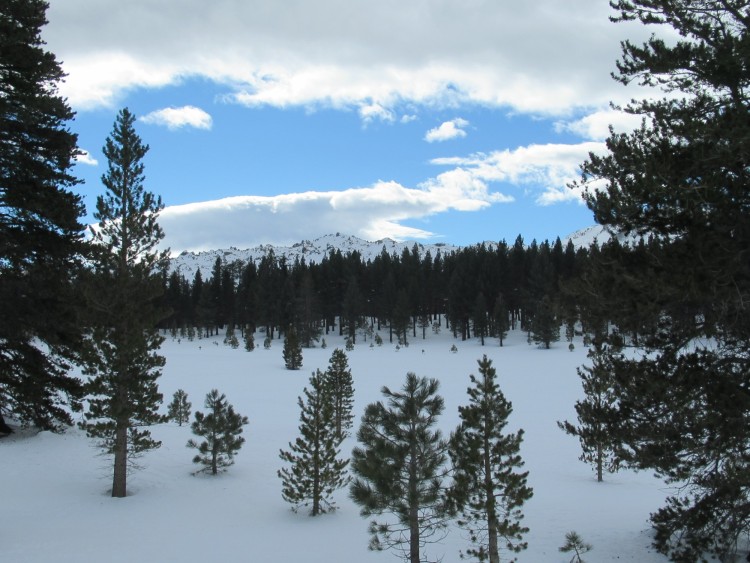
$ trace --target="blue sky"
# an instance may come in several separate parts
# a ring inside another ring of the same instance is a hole
[[[166,205],[161,221],[173,252],[265,243],[288,244],[338,231],[372,240],[387,237],[469,245],[484,240],[553,239],[594,223],[590,213],[566,184],[577,177],[577,166],[590,151],[601,152],[608,124],[622,130],[633,126],[633,119],[609,108],[609,101],[621,104],[642,93],[619,85],[610,78],[622,38],[644,39],[647,31],[633,24],[611,24],[607,0],[538,0],[527,5],[503,0],[347,0],[225,0],[208,3],[196,0],[160,0],[158,12],[150,0],[51,0],[43,36],[69,76],[61,89],[78,115],[71,125],[87,155],[76,168],[87,207],[92,212],[105,165],[101,150],[119,109],[126,106],[139,117],[137,132],[151,148],[146,160],[147,188],[161,195]]]

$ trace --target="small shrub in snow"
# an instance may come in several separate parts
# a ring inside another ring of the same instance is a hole
[[[187,423],[190,417],[192,404],[188,400],[188,395],[184,390],[179,389],[173,394],[173,398],[171,402],[168,406],[167,419],[177,422],[180,427],[183,423]]]
[[[454,344],[453,344],[450,349],[450,352],[455,353],[457,353],[458,349],[456,345]]]
[[[232,405],[228,403],[224,394],[219,394],[218,390],[214,389],[206,395],[204,406],[208,411],[207,415],[197,410],[191,428],[194,434],[205,439],[200,444],[191,438],[187,443],[187,447],[198,449],[198,454],[193,458],[193,462],[205,466],[197,472],[209,472],[214,475],[230,466],[234,463],[234,457],[241,447],[245,440],[241,435],[243,431],[243,426],[248,424],[248,418],[235,412]]]
[[[569,563],[585,563],[581,556],[583,554],[591,550],[593,546],[583,541],[576,531],[572,531],[565,534],[565,544],[559,548],[559,552],[568,553],[573,552],[574,554]]]

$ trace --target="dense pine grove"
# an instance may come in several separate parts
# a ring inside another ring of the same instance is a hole
[[[623,274],[647,255],[657,260],[671,252],[669,242],[645,235],[626,245],[615,238],[601,245],[577,248],[569,241],[564,247],[561,240],[525,243],[520,235],[512,246],[503,241],[466,247],[449,253],[421,251],[418,244],[399,255],[383,251],[374,259],[365,261],[357,251],[346,253],[334,249],[318,264],[296,259],[292,264],[271,252],[257,261],[225,263],[217,259],[209,276],[198,270],[191,281],[177,271],[163,272],[163,306],[172,312],[159,326],[182,338],[223,335],[229,326],[247,341],[257,329],[267,338],[282,340],[292,326],[302,347],[320,346],[326,334],[333,333],[346,336],[353,345],[372,344],[378,332],[394,343],[408,345],[442,330],[449,330],[457,340],[478,339],[485,345],[501,345],[509,329],[528,331],[529,341],[546,349],[564,335],[569,342],[577,332],[592,341],[613,333],[618,340],[636,346],[657,328],[665,308],[640,299]],[[608,295],[621,297],[626,306],[616,304],[600,295],[604,287]],[[669,312],[679,314],[679,305]]]
[[[585,331],[593,335],[606,329],[608,321],[617,321],[585,289],[593,267],[603,261],[627,260],[634,253],[661,252],[662,244],[644,239],[633,249],[620,245],[616,240],[601,247],[575,248],[571,241],[564,247],[561,240],[525,243],[520,235],[511,246],[505,242],[482,244],[447,253],[420,252],[419,244],[399,255],[383,252],[374,259],[365,261],[356,250],[346,254],[334,249],[319,264],[297,259],[291,264],[271,252],[257,261],[224,263],[218,258],[210,273],[198,271],[190,281],[176,271],[163,274],[164,306],[173,312],[160,326],[182,337],[190,337],[190,326],[203,336],[224,334],[228,325],[243,333],[258,329],[273,339],[284,338],[284,327],[293,326],[303,348],[319,345],[323,336],[332,332],[345,336],[358,345],[372,341],[374,330],[389,336],[391,342],[406,344],[428,337],[433,331],[450,330],[457,339],[481,338],[487,345],[500,345],[509,328],[528,330],[531,338],[545,348],[558,339],[560,325],[581,322]],[[642,306],[637,318],[624,318],[618,323],[633,341],[659,320],[659,310]],[[622,284],[612,278],[613,291]]]

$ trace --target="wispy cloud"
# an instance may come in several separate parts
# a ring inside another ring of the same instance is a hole
[[[166,233],[165,243],[175,252],[190,250],[194,251],[233,246],[246,247],[264,243],[288,244],[337,231],[353,234],[371,240],[389,237],[396,239],[412,238],[421,239],[433,237],[436,233],[404,225],[405,221],[422,218],[449,211],[469,212],[479,210],[495,204],[513,201],[510,197],[490,191],[487,185],[471,173],[460,170],[451,170],[412,189],[395,182],[379,182],[371,186],[340,191],[314,191],[273,196],[240,196],[205,202],[168,207],[162,211],[159,221]]]
[[[396,121],[394,112],[378,103],[362,104],[359,109],[359,113],[364,122],[367,123],[377,120],[381,121],[390,122]]]
[[[434,159],[432,163],[437,165],[454,166],[483,182],[500,182],[513,184],[532,192],[535,199],[540,205],[548,205],[566,201],[581,200],[581,191],[569,189],[567,185],[580,178],[580,164],[588,157],[589,153],[603,153],[606,149],[603,142],[584,142],[577,144],[534,144],[510,150],[494,151],[488,154],[481,153],[465,157],[454,157]]]
[[[91,166],[98,166],[98,161],[87,151],[83,149],[79,149],[81,150],[81,154],[76,157],[76,163],[83,164]]]
[[[186,127],[190,127],[198,129],[210,130],[213,124],[211,116],[203,110],[197,107],[188,105],[188,106],[166,108],[154,111],[143,116],[139,119],[144,123],[165,126],[170,130],[174,130]]]
[[[456,118],[452,120],[444,122],[439,126],[429,130],[425,135],[424,140],[431,143],[434,142],[439,142],[465,137],[467,134],[464,128],[468,126],[469,122],[461,118]]]

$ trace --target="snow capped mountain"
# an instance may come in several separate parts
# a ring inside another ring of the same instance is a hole
[[[365,261],[370,260],[379,255],[384,250],[390,255],[395,254],[400,255],[405,248],[411,250],[416,243],[420,256],[429,251],[433,257],[439,252],[444,255],[457,251],[460,247],[444,243],[425,244],[414,241],[398,242],[388,238],[375,241],[366,241],[357,237],[338,233],[311,240],[305,240],[288,247],[281,247],[269,245],[261,245],[247,249],[232,248],[195,253],[186,251],[172,259],[170,265],[170,273],[175,270],[191,281],[199,268],[204,277],[209,276],[217,257],[228,264],[237,261],[246,262],[250,260],[258,262],[265,256],[272,252],[278,257],[285,256],[288,263],[303,259],[308,263],[319,263],[333,251],[340,250],[343,255],[357,251]]]
[[[574,232],[561,240],[564,248],[567,245],[568,241],[572,241],[575,249],[589,247],[596,242],[600,246],[615,238],[623,245],[628,244],[633,245],[637,243],[641,237],[634,233],[627,235],[613,231],[610,227],[599,225],[595,225]]]
[[[364,261],[372,260],[384,250],[390,255],[401,255],[404,249],[411,250],[416,243],[421,257],[428,251],[434,256],[439,252],[444,255],[460,250],[462,247],[444,243],[425,244],[411,240],[399,242],[388,238],[375,241],[367,241],[357,237],[337,233],[310,240],[305,240],[287,247],[268,245],[260,245],[247,249],[229,248],[196,253],[186,251],[172,259],[170,265],[170,273],[176,270],[188,280],[192,280],[199,268],[204,277],[209,276],[217,257],[228,264],[237,261],[246,262],[253,259],[256,263],[271,252],[277,257],[285,256],[288,263],[303,259],[308,263],[319,263],[333,251],[340,250],[343,255],[358,252]],[[562,239],[563,248],[571,240],[576,248],[587,247],[596,242],[601,245],[610,240],[614,235],[607,227],[596,225],[579,230]],[[616,235],[622,243],[634,238]],[[497,243],[485,241],[485,245],[492,246]]]

